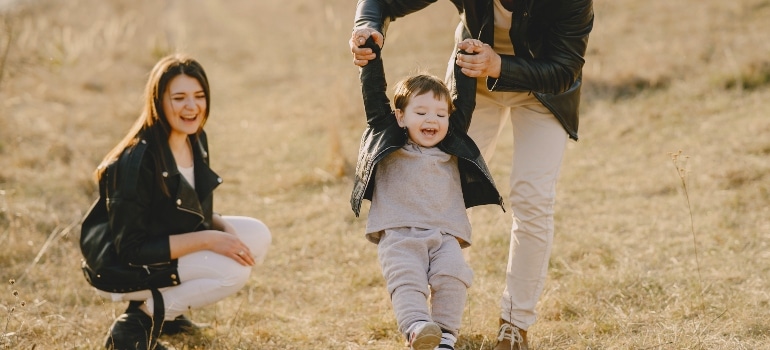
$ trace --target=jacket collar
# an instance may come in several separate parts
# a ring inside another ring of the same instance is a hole
[[[183,181],[169,146],[166,142],[160,147],[163,154],[161,174],[164,178],[168,179],[179,178],[177,192],[170,195],[175,198],[177,206],[184,209],[197,212],[201,212],[201,202],[211,194],[217,186],[223,182],[222,178],[217,175],[209,166],[209,156],[206,147],[206,137],[204,132],[198,137],[192,135],[188,136],[190,143],[192,146],[195,177],[195,181],[194,188]]]

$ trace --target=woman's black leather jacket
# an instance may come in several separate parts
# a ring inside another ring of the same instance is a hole
[[[382,59],[379,53],[379,48],[370,40],[367,45],[377,52],[377,57],[361,69],[360,77],[368,127],[362,136],[355,174],[354,187],[350,199],[353,212],[358,216],[363,199],[371,200],[374,186],[376,165],[389,154],[405,145],[408,137],[405,130],[398,126],[396,117],[386,93],[387,87]],[[502,198],[495,186],[491,175],[476,145],[467,134],[471,119],[472,112],[475,107],[475,79],[467,77],[459,71],[459,67],[455,65],[458,75],[458,81],[464,81],[461,85],[466,91],[460,91],[461,99],[457,99],[456,89],[452,87],[455,110],[449,118],[449,130],[447,135],[437,146],[443,151],[457,157],[463,194],[466,207],[488,204],[499,204],[504,211]]]
[[[531,91],[558,119],[572,139],[578,140],[579,103],[582,80],[582,70],[589,34],[592,30],[594,17],[592,0],[514,0],[515,7],[509,35],[516,52],[515,56],[502,55],[501,74],[498,79],[487,78],[487,87],[492,91]],[[425,8],[437,0],[359,0],[355,20],[355,26],[372,28],[384,34],[390,21]],[[455,37],[456,43],[468,38],[476,38],[492,46],[494,29],[493,0],[451,0],[460,13],[461,23]]]
[[[169,236],[212,228],[213,191],[223,180],[210,169],[206,134],[202,131],[198,137],[189,136],[194,156],[195,188],[189,185],[179,171],[167,143],[150,148],[151,137],[140,136],[135,144],[127,148],[116,161],[106,169],[99,182],[100,196],[83,223],[81,234],[93,236],[81,240],[81,248],[86,258],[100,255],[90,265],[113,265],[109,266],[83,266],[86,277],[96,288],[118,292],[123,292],[151,287],[158,288],[180,284],[176,265],[177,261],[170,257]],[[159,177],[165,183],[169,196],[157,185]],[[117,275],[123,280],[114,280]]]

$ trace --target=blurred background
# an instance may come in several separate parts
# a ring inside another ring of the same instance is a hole
[[[167,345],[182,349],[403,349],[376,259],[376,247],[364,239],[365,214],[356,219],[348,205],[358,144],[365,124],[358,77],[348,46],[356,2],[337,0],[246,1],[242,0],[1,0],[0,5],[0,269],[4,286],[0,295],[0,347],[26,349],[99,349],[111,320],[126,307],[98,298],[80,274],[79,221],[98,193],[92,172],[103,156],[122,137],[139,114],[143,87],[152,66],[162,56],[177,51],[191,54],[206,67],[212,90],[211,116],[207,124],[213,167],[226,181],[217,191],[215,209],[223,213],[259,217],[271,227],[275,239],[268,260],[254,271],[251,282],[237,296],[191,314],[191,318],[213,324],[202,336],[166,339]],[[770,257],[770,104],[770,0],[703,1],[596,0],[594,4],[596,19],[586,59],[579,142],[570,142],[558,189],[556,241],[538,323],[529,331],[534,349],[767,349]],[[508,249],[511,215],[491,206],[473,210],[474,242],[470,254],[475,276],[458,349],[492,349]],[[443,77],[459,17],[450,1],[439,1],[419,13],[391,23],[383,53],[389,83],[417,70]],[[512,141],[505,136],[489,166],[502,193],[507,193]]]

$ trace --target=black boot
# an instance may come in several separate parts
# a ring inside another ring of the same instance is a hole
[[[137,308],[135,309],[130,305],[128,310],[116,319],[110,328],[105,345],[106,349],[111,350],[167,350],[167,348],[161,344],[157,343],[157,339],[151,339],[152,329],[153,323],[152,318]]]
[[[164,321],[161,329],[162,335],[191,334],[189,335],[197,334],[203,328],[208,328],[208,324],[194,322],[185,316],[181,315],[170,321]],[[142,301],[130,301],[126,313],[136,312],[140,311],[140,308],[143,303]]]
[[[165,321],[162,328],[162,334],[165,335],[187,334],[192,335],[199,333],[202,328],[206,328],[210,325],[206,324],[198,323],[194,322],[185,316],[181,315],[170,321]]]

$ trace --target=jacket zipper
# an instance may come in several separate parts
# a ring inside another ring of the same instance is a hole
[[[199,220],[197,224],[196,223],[196,227],[202,223],[204,218],[203,215],[195,211],[190,210],[179,207],[177,207],[178,210],[193,214],[199,217]]]

